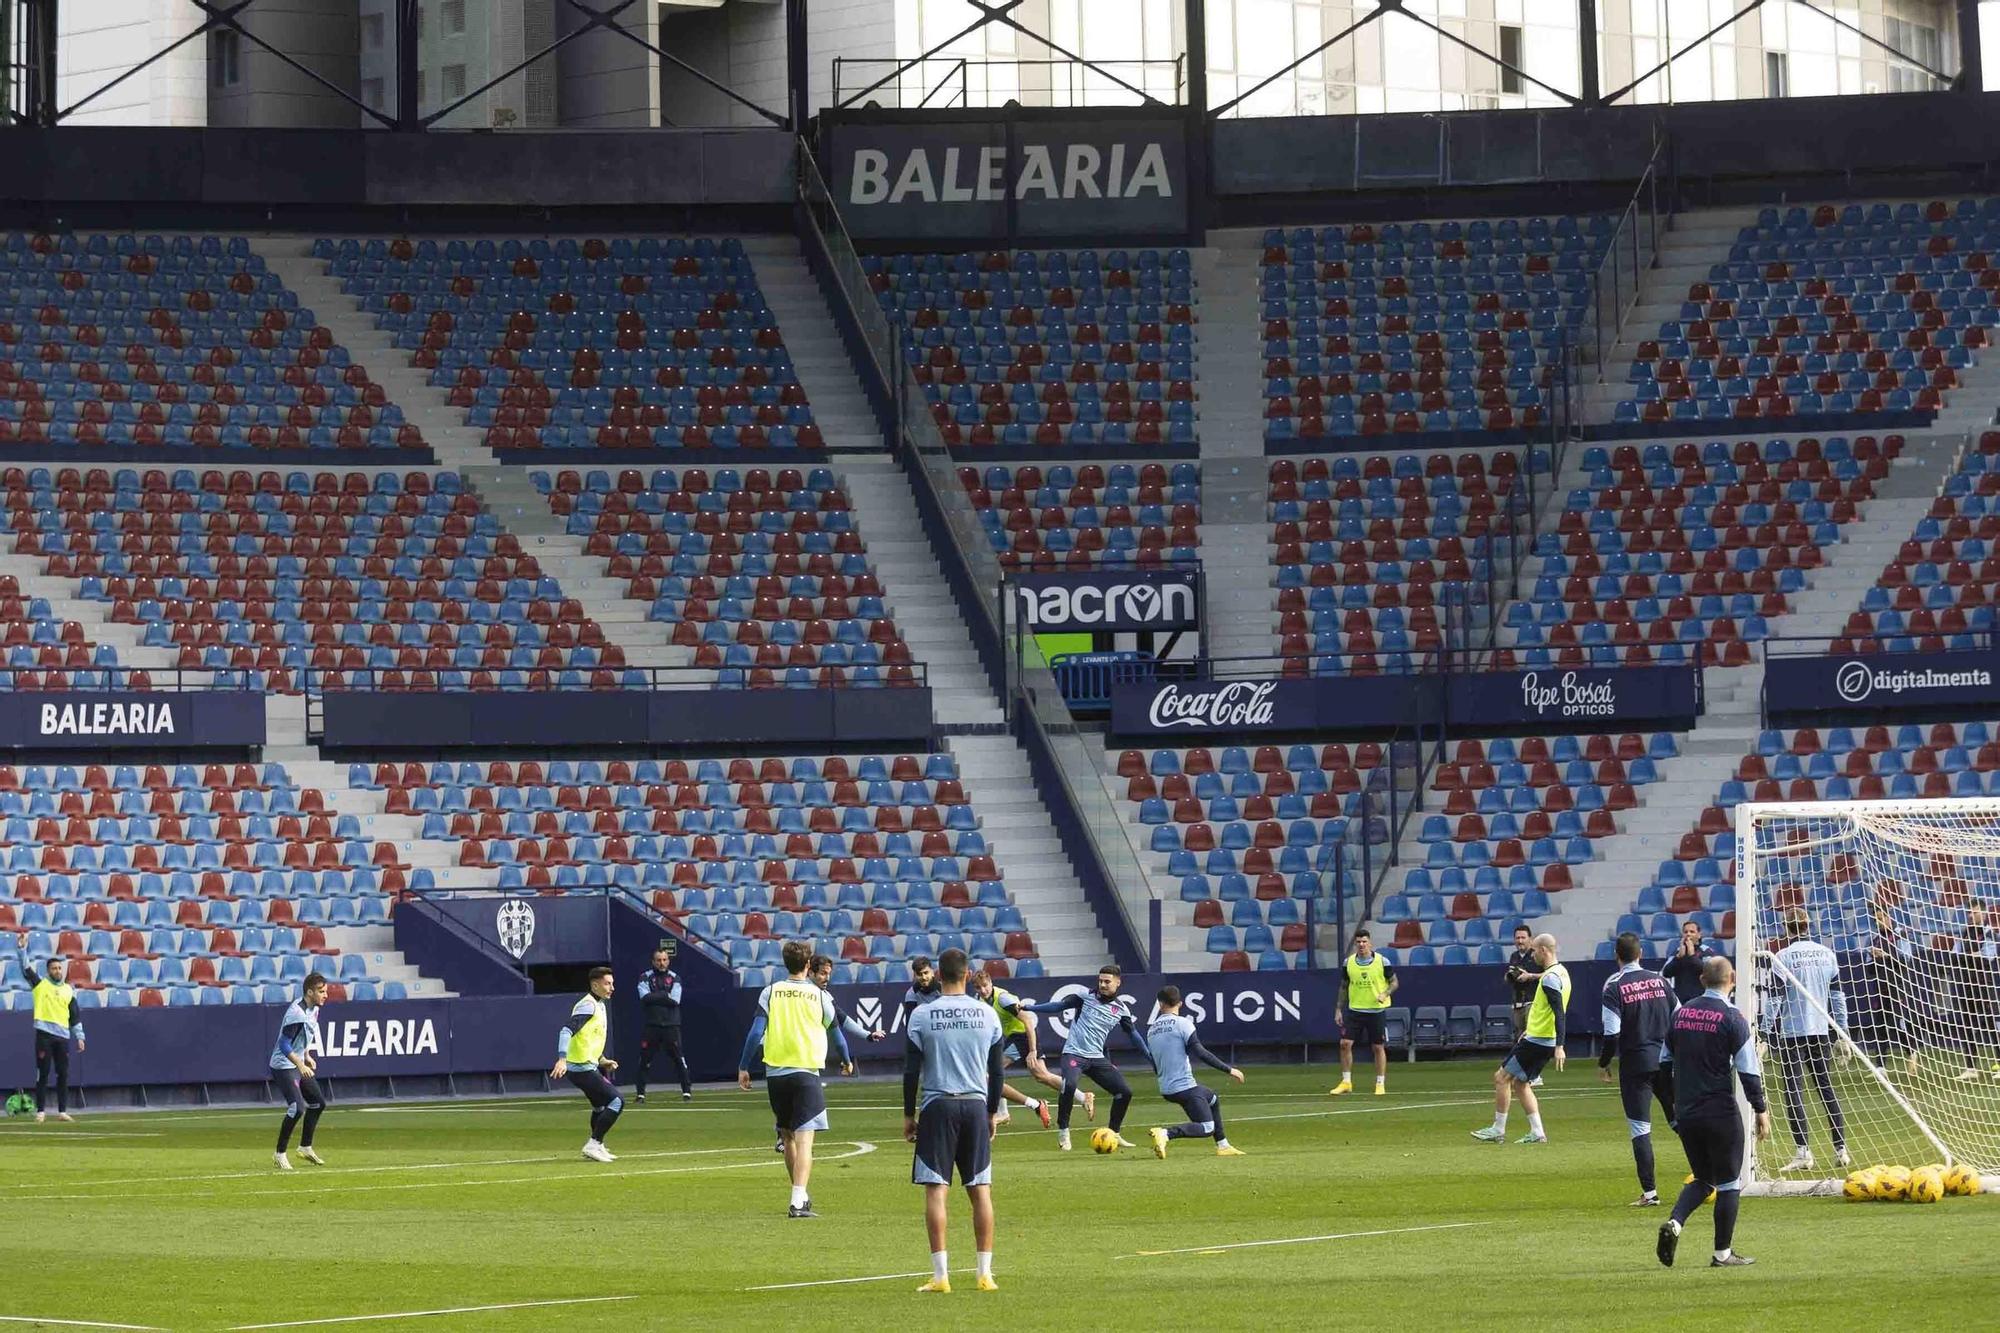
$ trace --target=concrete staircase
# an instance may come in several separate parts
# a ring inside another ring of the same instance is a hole
[[[829,450],[875,452],[884,448],[881,429],[861,390],[858,372],[838,331],[820,285],[806,263],[794,236],[746,237],[742,242],[755,268],[758,284],[782,330],[787,350]]]
[[[1202,558],[1206,587],[1208,651],[1213,659],[1270,658],[1277,652],[1275,575],[1269,513],[1267,471],[1263,457],[1205,459],[1202,465]],[[1268,666],[1245,662],[1236,667],[1236,674],[1265,670]]]
[[[942,573],[942,559],[923,532],[909,481],[898,464],[884,455],[846,459],[843,474],[857,524],[895,620],[915,660],[923,664],[932,691],[935,720],[948,732],[1004,726],[1005,718],[952,592]]]
[[[1092,974],[1110,956],[1104,936],[1079,888],[1076,871],[1065,852],[1033,782],[1026,756],[1010,735],[960,735],[947,741],[1001,872],[1035,942],[1043,965],[1051,976]]]
[[[1211,233],[1211,244],[1190,252],[1197,299],[1197,337],[1199,438],[1203,460],[1248,459],[1261,461],[1263,449],[1263,371],[1259,290],[1261,251],[1256,232]]]
[[[294,236],[253,237],[251,246],[336,339],[418,428],[444,468],[492,463],[493,454],[485,447],[481,432],[465,424],[465,410],[449,405],[447,391],[428,384],[428,372],[411,364],[410,353],[395,348],[389,334],[376,328],[354,299],[341,291],[337,280],[328,275],[325,262],[311,257],[310,240]],[[357,459],[357,466],[366,464],[365,457]]]

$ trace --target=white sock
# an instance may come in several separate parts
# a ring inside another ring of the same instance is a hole
[[[599,1139],[592,1137],[587,1140],[585,1148],[601,1148],[602,1146]]]
[[[791,1207],[803,1207],[808,1200],[808,1192],[805,1186],[793,1185],[791,1189]]]
[[[1031,1099],[1027,1104],[1027,1108],[1030,1113],[1039,1114],[1044,1106],[1044,1102],[1040,1100]]]
[[[1230,1146],[1226,1138],[1217,1138],[1215,1142],[1218,1149]]]
[[[1713,1251],[1713,1258],[1721,1261],[1725,1261],[1731,1257],[1732,1249],[1727,1248]]]
[[[1543,1135],[1545,1131],[1539,1113],[1534,1113],[1529,1116],[1529,1123],[1531,1132],[1537,1135]]]
[[[978,1277],[990,1279],[992,1274],[992,1266],[993,1256],[991,1251],[976,1252],[977,1268]]]
[[[1386,1082],[1386,1076],[1378,1074],[1375,1078],[1375,1082],[1376,1086],[1384,1086]]]
[[[1677,1220],[1670,1217],[1667,1224],[1671,1229],[1673,1234],[1678,1237],[1682,1231],[1682,1224]]]
[[[1495,1114],[1492,1128],[1497,1132],[1505,1132],[1509,1113],[1505,1111],[1500,1111]]]
[[[947,1280],[948,1272],[948,1251],[936,1251],[931,1254],[934,1280],[941,1282]]]

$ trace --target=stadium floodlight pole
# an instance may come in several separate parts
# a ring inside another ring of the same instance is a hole
[[[1402,0],[1377,0],[1377,7],[1285,66],[1269,75],[1239,95],[1208,113],[1209,119],[1218,119],[1263,89],[1366,26],[1391,9],[1399,7]]]
[[[1984,90],[1981,15],[1981,0],[1957,0],[1956,11],[1959,40],[1960,67],[1954,85],[1956,91],[1978,94]]]
[[[1604,96],[1602,100],[1605,105],[1613,104],[1655,75],[1733,25],[1739,20],[1762,7],[1766,0],[1747,0],[1745,6],[1679,50],[1670,54],[1663,60],[1615,91]]]

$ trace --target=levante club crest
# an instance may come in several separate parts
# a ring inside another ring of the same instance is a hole
[[[524,900],[510,899],[501,904],[496,917],[496,927],[500,942],[517,960],[522,958],[532,943],[535,932],[535,915],[532,906]]]

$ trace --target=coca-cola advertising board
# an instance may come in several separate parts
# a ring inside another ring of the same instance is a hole
[[[1311,681],[1264,679],[1154,682],[1114,687],[1112,698],[1113,731],[1121,734],[1170,736],[1309,729],[1316,725],[1316,684]]]

